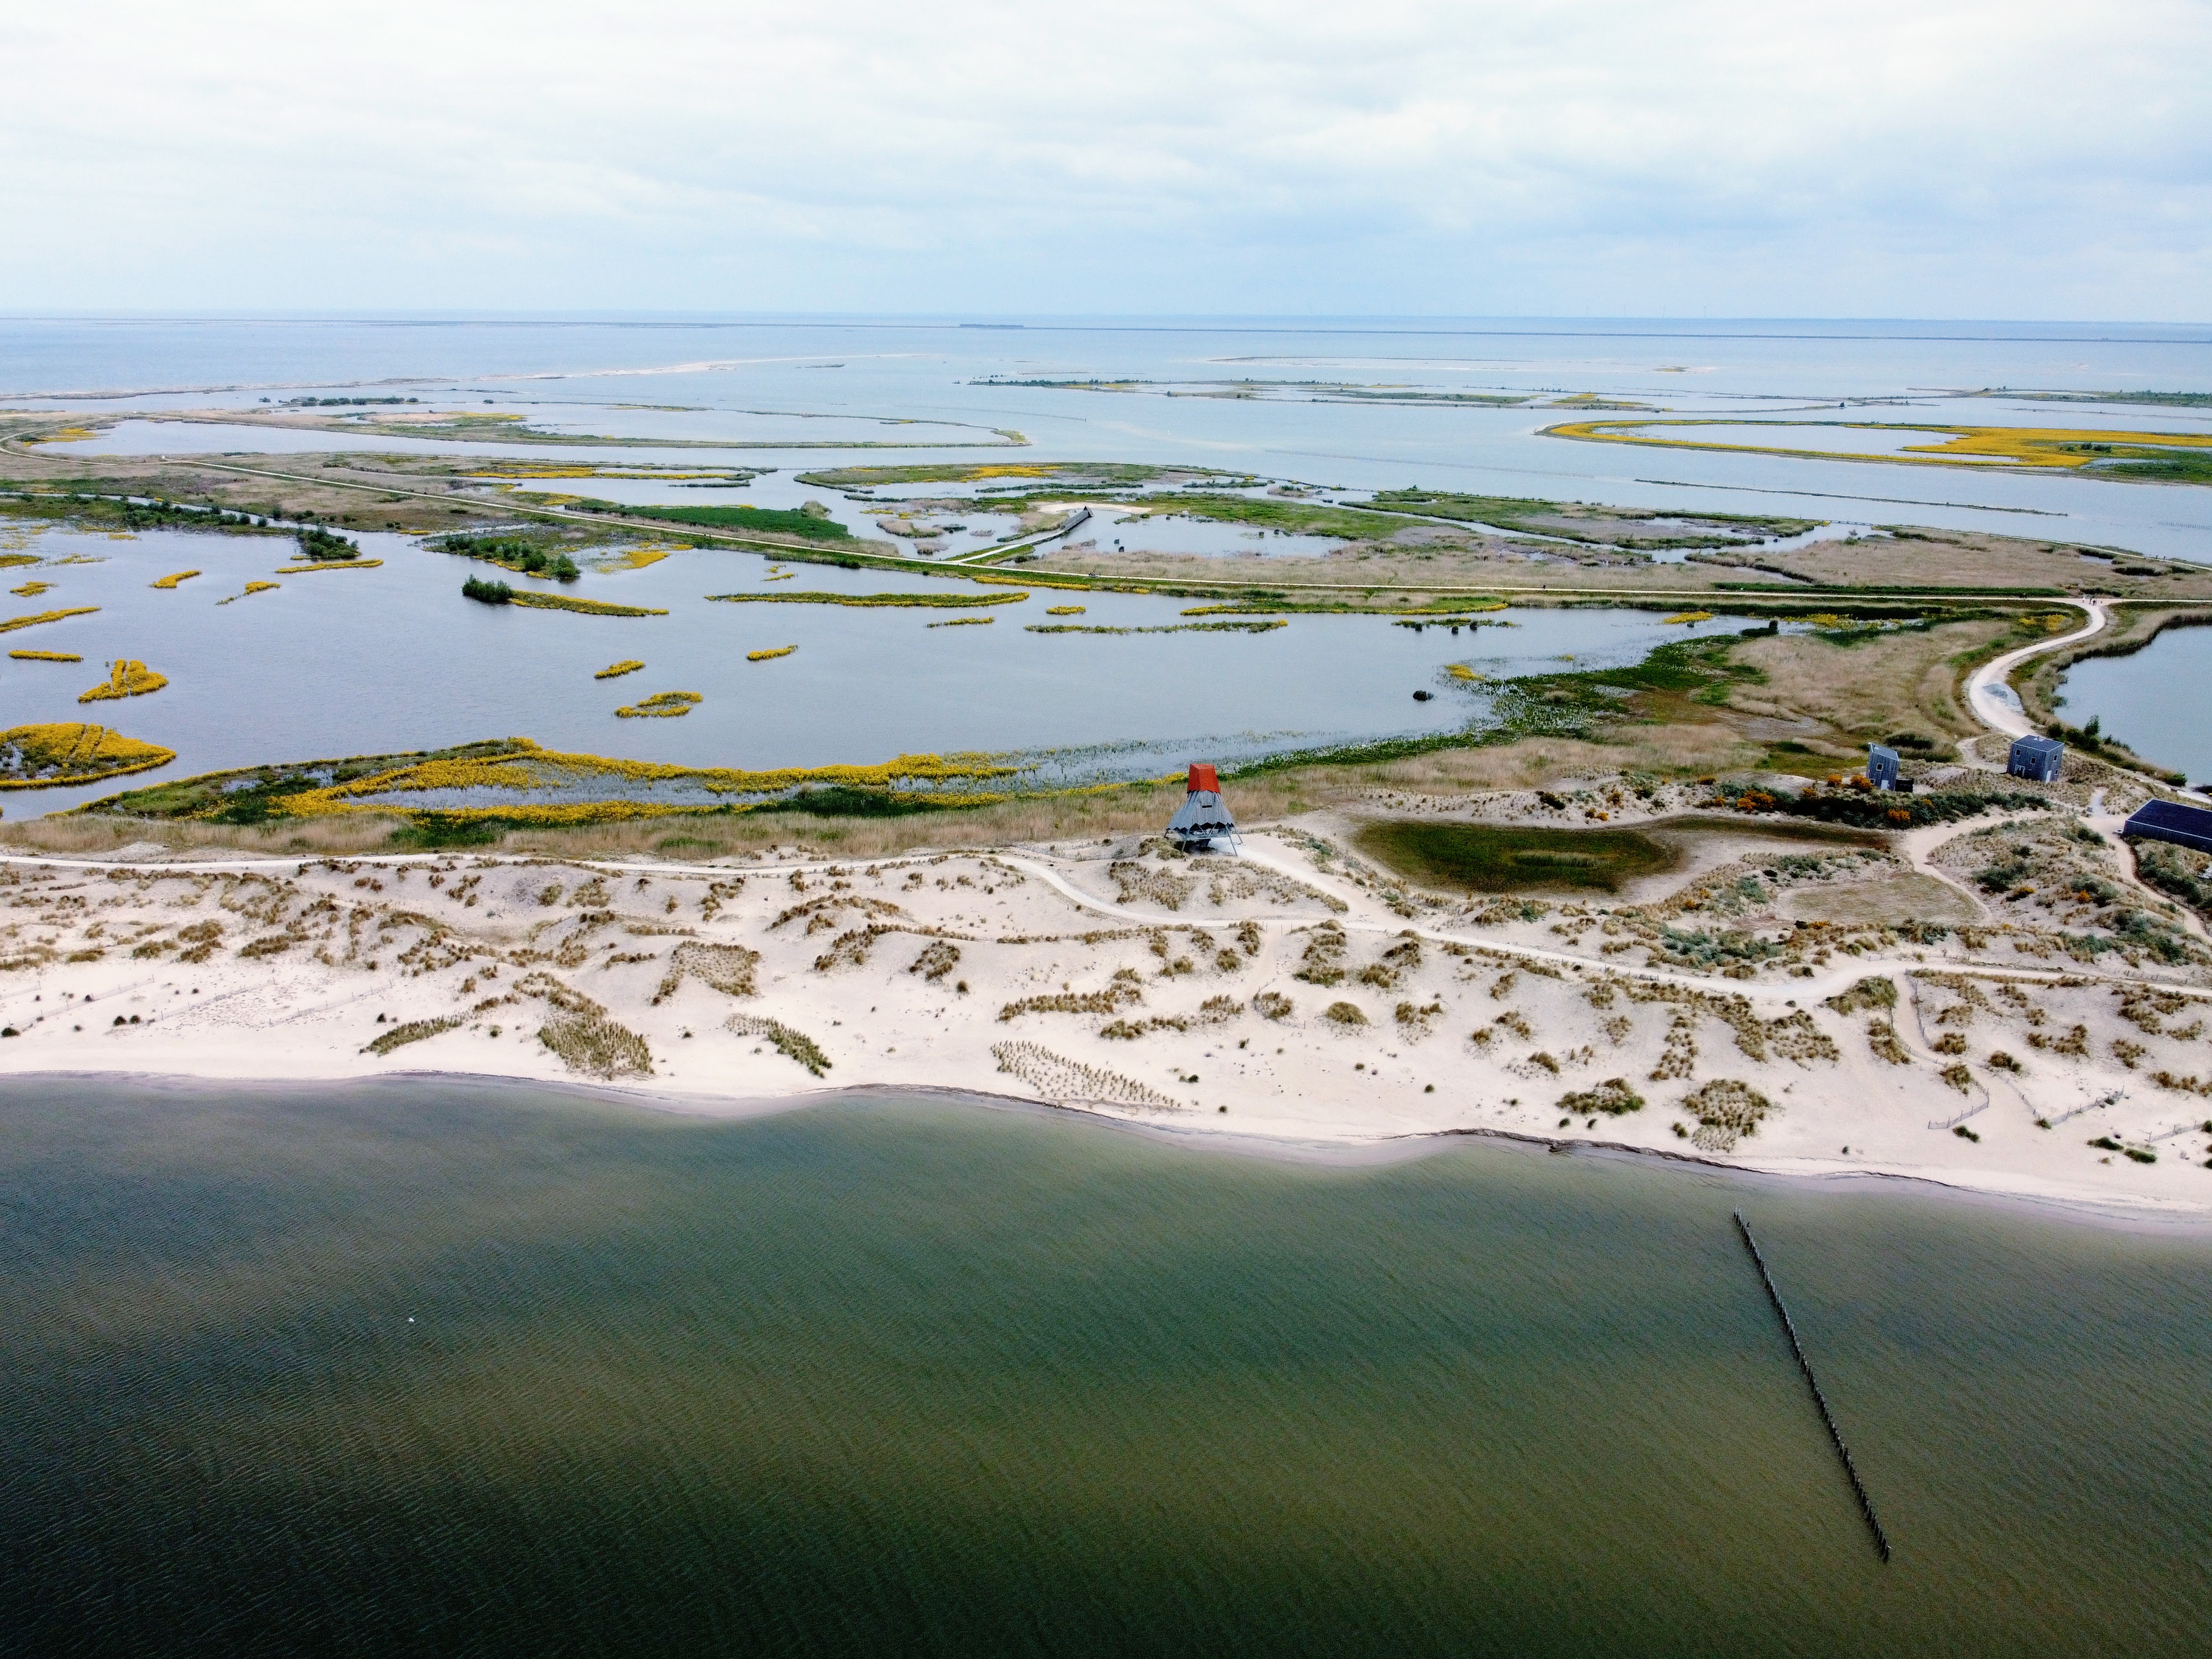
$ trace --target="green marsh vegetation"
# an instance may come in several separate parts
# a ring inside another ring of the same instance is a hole
[[[489,758],[532,752],[532,744],[505,739],[472,743],[440,750],[361,756],[233,769],[132,789],[92,801],[75,810],[77,815],[168,821],[194,820],[230,825],[258,825],[274,816],[273,803],[284,796],[339,784],[427,762]]]
[[[1376,493],[1369,505],[1431,517],[1487,524],[1501,528],[1582,542],[1602,543],[1650,550],[1711,546],[1717,536],[1673,530],[1653,535],[1635,529],[1637,524],[1670,519],[1716,526],[1719,539],[1743,539],[1802,534],[1816,527],[1820,521],[1767,515],[1745,515],[1702,512],[1679,514],[1540,500],[1406,489]]]
[[[316,562],[349,561],[360,557],[359,544],[318,526],[307,526],[294,532],[301,558]]]
[[[1097,486],[1128,485],[1203,479],[1258,483],[1246,475],[1218,472],[1211,469],[1091,461],[1061,462],[949,463],[836,468],[797,474],[796,482],[806,485],[839,489],[867,489],[884,484],[988,483],[1001,480],[1018,486],[1027,481],[1065,480]]]
[[[434,550],[495,564],[520,574],[548,577],[564,582],[577,580],[580,574],[570,554],[543,536],[514,534],[485,535],[453,533],[431,538],[428,544]]]
[[[1024,602],[1030,596],[1024,591],[988,594],[948,594],[911,592],[854,594],[818,591],[716,594],[705,596],[711,601],[744,604],[818,605],[859,608],[969,608],[994,606]]]
[[[298,532],[234,509],[180,504],[166,499],[133,500],[125,495],[78,489],[65,491],[13,491],[0,495],[0,513],[10,517],[58,520],[87,528],[131,531],[158,529],[221,531],[230,534],[290,536]]]
[[[702,528],[752,532],[797,537],[813,541],[836,542],[852,539],[850,531],[830,516],[828,507],[811,501],[793,509],[775,509],[745,506],[723,507],[639,507],[587,499],[576,503],[585,510],[617,514],[626,517],[687,525]]]
[[[1387,820],[1367,824],[1352,839],[1358,849],[1408,878],[1430,887],[1486,894],[1587,890],[1615,892],[1623,883],[1677,867],[1680,852],[1638,830],[1472,824],[1420,820]]]

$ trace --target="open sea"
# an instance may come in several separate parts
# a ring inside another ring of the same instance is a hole
[[[577,1093],[419,1079],[320,1090],[177,1089],[101,1081],[13,1084],[0,1100],[0,1204],[9,1248],[0,1289],[0,1649],[27,1654],[835,1654],[2201,1655],[2212,1607],[2212,1254],[2202,1237],[2124,1231],[1899,1186],[1795,1184],[1468,1142],[1408,1162],[1350,1168],[1174,1146],[1084,1121],[916,1098],[842,1098],[780,1116],[716,1122],[639,1111]],[[1897,1551],[1881,1564],[1729,1217],[1751,1217]]]

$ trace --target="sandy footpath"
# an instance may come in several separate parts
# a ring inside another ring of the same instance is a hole
[[[1344,1149],[1473,1132],[1638,1149],[1787,1174],[1885,1173],[2002,1194],[2183,1217],[2212,1214],[2212,994],[2189,983],[1964,950],[1843,948],[1735,976],[1653,965],[1604,908],[1411,902],[1304,830],[1248,837],[1244,856],[1181,860],[1132,845],[729,866],[574,863],[444,854],[364,860],[0,860],[0,1073],[132,1074],[210,1079],[329,1080],[414,1072],[591,1083],[688,1111],[738,1111],[846,1087],[948,1089],[1070,1106],[1176,1135]],[[1919,848],[1905,879],[1945,892]]]

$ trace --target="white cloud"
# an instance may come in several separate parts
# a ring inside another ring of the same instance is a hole
[[[515,307],[2204,317],[2209,306],[2212,12],[2184,0],[2096,9],[2045,3],[1556,0],[1047,7],[950,0],[929,8],[843,0],[803,9],[638,0],[627,6],[233,3],[221,8],[82,0],[0,23],[1,306]]]

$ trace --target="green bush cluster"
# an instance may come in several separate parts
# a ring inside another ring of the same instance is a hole
[[[565,582],[576,580],[581,573],[568,553],[549,549],[526,538],[467,535],[454,533],[434,538],[429,544],[438,551],[492,562],[520,574],[544,576]]]

